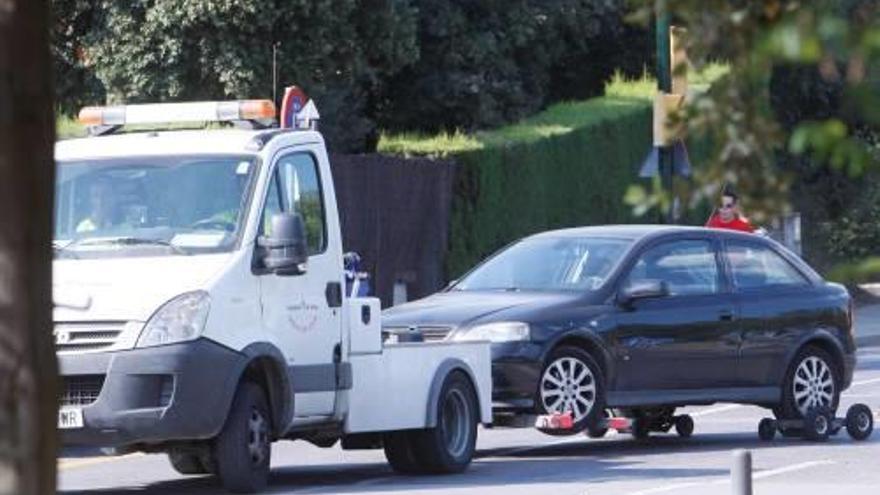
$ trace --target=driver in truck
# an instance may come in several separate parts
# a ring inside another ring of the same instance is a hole
[[[76,227],[76,233],[80,234],[103,230],[111,227],[116,224],[117,208],[116,196],[113,192],[109,179],[99,177],[90,185],[88,198],[89,204],[89,214],[78,223]]]

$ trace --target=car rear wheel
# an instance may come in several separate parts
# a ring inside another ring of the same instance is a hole
[[[838,407],[840,391],[838,375],[834,360],[827,352],[820,348],[812,346],[807,346],[798,353],[790,365],[783,382],[782,403],[772,409],[778,419],[803,419],[810,409],[822,407],[828,408],[833,414]]]
[[[563,345],[550,354],[541,376],[538,393],[539,407],[543,414],[563,413],[570,412],[573,422],[573,428],[569,430],[541,430],[545,433],[553,435],[567,435],[581,432],[589,427],[598,429],[598,422],[604,411],[605,398],[604,379],[601,370],[592,357],[582,349]]]

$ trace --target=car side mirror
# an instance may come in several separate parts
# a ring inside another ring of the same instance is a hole
[[[617,300],[618,304],[624,307],[631,307],[634,302],[638,300],[667,297],[670,294],[668,285],[665,281],[652,279],[636,282],[625,287],[618,293]]]
[[[263,267],[279,275],[300,275],[305,273],[308,259],[308,249],[305,232],[305,226],[301,216],[295,213],[281,213],[271,216],[271,236],[260,236],[257,240],[257,244],[262,250],[261,256]]]

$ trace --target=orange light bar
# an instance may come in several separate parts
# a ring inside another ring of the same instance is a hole
[[[102,125],[103,121],[103,111],[102,107],[89,106],[81,109],[78,115],[78,122],[83,125],[92,126]]]
[[[277,114],[275,106],[273,102],[269,100],[244,100],[240,102],[239,109],[239,117],[243,120],[264,120],[275,119]]]

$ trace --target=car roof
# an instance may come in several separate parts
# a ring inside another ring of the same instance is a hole
[[[530,236],[529,238],[588,237],[602,237],[635,240],[667,234],[684,233],[704,233],[710,230],[718,233],[718,229],[707,229],[702,227],[659,225],[636,225],[624,224],[622,225],[611,225],[576,227],[543,232]]]
[[[281,134],[291,136],[292,144],[319,142],[321,139],[319,133],[312,131],[281,131],[277,129],[261,130],[216,129],[212,130],[181,130],[137,132],[58,141],[55,145],[55,156],[57,160],[75,160],[80,159],[193,154],[253,154],[261,149],[261,142]]]

